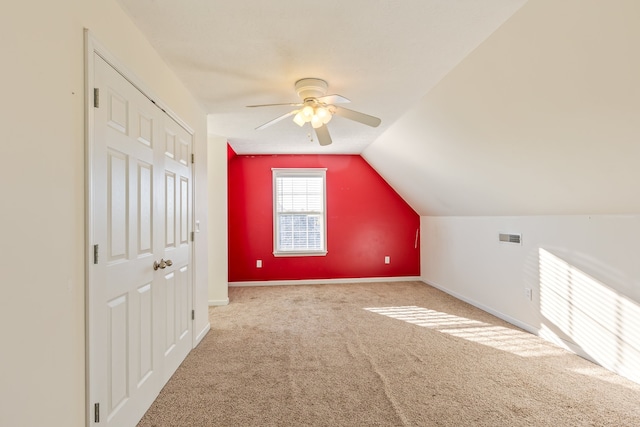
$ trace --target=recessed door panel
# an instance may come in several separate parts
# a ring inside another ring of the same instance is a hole
[[[182,139],[180,139],[179,144],[180,149],[179,162],[183,165],[187,166],[189,161],[189,146],[188,142]]]
[[[153,135],[153,118],[152,118],[141,112],[138,112],[138,130],[137,141],[144,145],[148,147],[152,147]]]
[[[166,172],[165,177],[165,248],[170,248],[175,247],[176,241],[176,175],[170,172]]]
[[[150,283],[139,287],[137,291],[138,295],[138,323],[137,327],[138,337],[138,346],[139,350],[137,353],[138,359],[137,374],[138,372],[137,383],[138,389],[151,374],[153,369],[153,356],[152,352],[153,344],[153,313],[152,286]]]
[[[164,285],[165,289],[166,301],[165,314],[166,312],[165,333],[165,354],[168,354],[175,346],[176,341],[175,336],[176,336],[175,319],[176,289],[176,277],[175,273],[170,273],[165,276],[165,281]]]
[[[128,225],[128,188],[129,184],[128,173],[128,160],[126,155],[117,151],[109,150],[107,159],[108,163],[108,190],[108,212],[109,248],[108,252],[110,261],[116,261],[126,258],[128,253],[127,248],[129,223]]]
[[[108,366],[109,370],[109,412],[113,413],[123,404],[129,396],[129,355],[128,332],[129,328],[128,315],[128,303],[127,296],[123,295],[111,301],[107,304],[108,308],[108,320],[109,354]]]
[[[180,214],[180,245],[187,245],[189,237],[189,185],[188,178],[183,176],[184,177],[180,177],[180,186],[179,205],[178,210]]]
[[[176,135],[172,133],[165,131],[165,156],[171,159],[175,159],[176,155]]]
[[[183,266],[178,271],[177,299],[176,304],[176,327],[179,335],[178,339],[183,339],[185,335],[189,332],[190,327],[189,304],[189,276],[190,272],[187,266]]]
[[[153,208],[152,204],[153,200],[152,166],[143,162],[139,162],[138,167],[138,256],[151,254],[152,250],[153,236]]]
[[[116,92],[112,87],[108,92],[108,125],[112,128],[123,134],[128,134],[128,103],[125,98]]]

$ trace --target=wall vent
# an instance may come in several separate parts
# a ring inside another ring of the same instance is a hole
[[[521,244],[521,239],[522,235],[520,234],[512,234],[500,233],[499,236],[499,241],[502,243],[506,243]]]

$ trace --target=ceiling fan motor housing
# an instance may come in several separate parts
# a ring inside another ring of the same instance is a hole
[[[298,80],[295,84],[295,88],[298,95],[302,100],[306,100],[308,98],[316,98],[324,96],[327,92],[328,86],[327,82],[321,79],[315,78],[306,78]]]

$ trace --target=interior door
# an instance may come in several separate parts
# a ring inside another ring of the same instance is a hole
[[[162,210],[164,214],[164,232],[161,240],[164,259],[169,260],[171,265],[162,270],[162,297],[166,314],[163,333],[164,339],[162,352],[164,359],[165,372],[163,384],[170,377],[192,347],[192,333],[191,310],[192,303],[191,268],[191,253],[190,234],[192,217],[191,146],[191,135],[166,115],[162,122],[162,156],[164,193]]]
[[[94,258],[90,261],[88,295],[89,401],[90,421],[102,425],[123,427],[136,425],[168,379],[191,349],[191,245],[188,237],[191,224],[191,135],[179,126],[101,57],[94,53],[93,65],[95,85],[99,101],[93,108],[93,137],[89,150],[90,172],[90,238]]]

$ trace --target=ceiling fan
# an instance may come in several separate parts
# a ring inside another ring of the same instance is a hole
[[[326,81],[316,78],[302,78],[295,83],[295,89],[302,102],[296,103],[288,103],[251,105],[247,107],[292,106],[297,108],[257,127],[256,130],[260,130],[272,125],[290,116],[294,116],[293,121],[300,126],[310,123],[316,134],[319,144],[325,146],[331,144],[332,140],[328,130],[327,125],[334,114],[369,126],[376,127],[382,122],[379,118],[335,105],[351,102],[346,98],[338,94],[326,95],[328,85]]]

